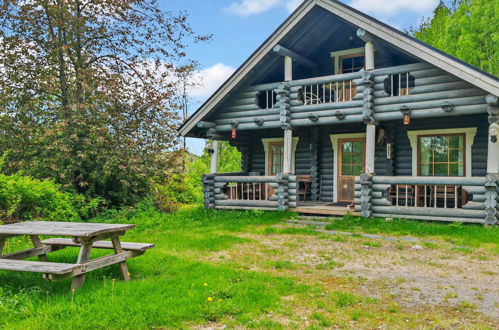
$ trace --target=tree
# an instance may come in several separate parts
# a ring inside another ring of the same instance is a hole
[[[0,151],[10,150],[5,170],[9,172],[22,171],[38,178],[54,178],[57,182],[88,195],[105,197],[111,204],[131,203],[150,189],[150,178],[158,175],[173,162],[164,152],[178,147],[176,128],[180,121],[179,109],[173,101],[179,82],[175,71],[187,61],[186,48],[188,43],[206,40],[209,36],[196,35],[188,24],[187,15],[160,11],[156,0],[4,0],[0,6]]]
[[[434,12],[434,16],[423,21],[418,28],[408,31],[417,38],[460,59],[494,75],[499,76],[499,33],[497,25],[499,12],[499,1],[481,0],[453,0],[448,5],[442,0]]]

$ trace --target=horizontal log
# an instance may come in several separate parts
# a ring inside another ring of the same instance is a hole
[[[376,213],[376,211],[373,215],[373,216],[379,218],[398,218],[415,220],[438,221],[452,222],[456,222],[456,219],[452,217],[447,217],[425,216],[420,216],[402,215],[386,214],[380,213]],[[472,223],[483,224],[485,223],[484,219],[478,218],[464,218],[459,221],[461,222]]]
[[[246,105],[254,104],[255,106],[257,103],[257,99],[256,95],[258,94],[255,94],[248,98],[238,98],[231,101],[230,100],[230,104],[231,106]]]
[[[483,211],[477,210],[469,210],[449,208],[435,208],[413,207],[380,206],[373,206],[374,213],[401,215],[426,216],[446,217],[455,218],[458,220],[464,218],[480,218],[485,216]]]
[[[319,124],[322,125],[330,124],[353,123],[357,123],[362,122],[363,116],[361,115],[348,115],[350,116],[346,116],[346,118],[341,120],[335,117],[327,116],[323,117],[319,117],[317,121],[314,122],[308,119],[292,119],[290,123],[294,126],[314,126]]]
[[[418,71],[425,70],[433,68],[430,64],[425,63],[421,62],[422,63],[415,63],[404,65],[381,68],[372,70],[371,73],[375,75],[375,76],[384,75],[396,74],[400,73]]]
[[[402,176],[373,176],[373,184],[412,184],[443,185],[452,185],[475,186],[483,186],[485,183],[485,178],[481,177],[473,177],[469,178],[465,177],[424,177]]]
[[[266,211],[277,211],[277,208],[275,207],[253,207],[235,206],[214,206],[215,209],[226,210],[254,210],[256,209]]]
[[[415,87],[410,91],[410,95],[414,95],[431,93],[435,91],[439,91],[439,92],[459,90],[472,88],[471,84],[461,81],[456,82],[446,83],[428,85]],[[384,88],[384,84],[379,84],[374,87],[375,91],[374,95],[375,98],[380,97],[387,97],[388,93],[385,92]],[[484,102],[483,98],[481,101]]]
[[[224,113],[236,112],[247,111],[263,110],[256,104],[247,104],[245,105],[241,105],[225,107],[223,109]],[[276,107],[276,106],[277,105],[273,106]]]
[[[282,56],[286,56],[291,58],[295,61],[301,64],[311,68],[318,68],[318,64],[299,54],[281,45],[276,45],[272,50]]]
[[[439,76],[448,75],[446,72],[440,69],[436,68],[431,68],[429,69],[413,71],[409,71],[411,76],[415,78],[416,80],[418,79],[429,78]],[[384,74],[386,75],[381,75],[375,76],[373,82],[378,83],[384,82],[385,79],[389,78],[389,74]],[[394,73],[397,74],[399,73]]]
[[[263,123],[264,124],[260,126],[254,123],[243,123],[239,125],[237,129],[240,130],[253,130],[257,129],[274,128],[280,128],[282,124],[278,121],[268,121]],[[218,125],[216,129],[219,132],[228,132],[232,131],[233,127],[230,125]]]
[[[436,108],[440,108],[444,102],[449,102],[456,106],[479,105],[486,105],[483,101],[483,96],[474,96],[470,97],[466,97],[449,99],[443,99],[427,101],[413,102],[408,105],[411,110],[428,109]],[[374,106],[375,113],[384,112],[394,111],[399,112],[400,110],[401,104],[391,104],[389,105],[382,105]]]
[[[277,121],[281,118],[279,114],[274,114],[276,115],[260,115],[255,117],[262,119],[265,123],[265,121]],[[239,125],[245,123],[255,123],[254,117],[241,117],[236,119]],[[226,119],[219,119],[214,122],[218,125],[225,125],[230,124],[233,119],[234,118],[230,118]]]
[[[391,202],[385,199],[386,200],[380,199],[374,199],[371,201],[372,205],[377,206],[391,206],[392,204]],[[355,200],[355,204],[361,204],[361,200],[360,198],[356,198]]]
[[[237,200],[218,200],[214,202],[216,206],[232,206],[253,207],[269,207],[269,208],[278,206],[278,202],[274,201],[268,201],[262,200],[258,201],[258,200],[253,201]]]
[[[469,115],[487,113],[487,105],[469,105],[467,106],[456,106],[452,112],[446,112],[439,108],[419,110],[412,111],[410,116],[414,119],[423,118],[447,117],[458,116],[464,116]],[[374,114],[374,118],[379,121],[402,120],[403,116],[401,112],[394,111],[390,112],[383,112]]]
[[[269,90],[273,90],[278,88],[282,83],[283,82],[275,82],[273,83],[263,84],[251,86],[245,89],[245,91],[246,93],[251,92],[257,92]]]
[[[276,182],[277,179],[276,176],[218,176],[214,178],[215,182],[232,183],[232,182],[237,183],[271,183]]]
[[[391,96],[383,97],[379,97],[374,99],[374,105],[376,106],[394,104],[408,104],[410,109],[410,103],[416,102],[436,100],[443,100],[466,97],[479,96],[484,96],[484,92],[478,89],[472,88],[474,89],[468,89],[448,91],[439,91],[435,92],[416,95],[409,95],[399,96],[389,97]]]
[[[342,102],[326,103],[314,105],[309,105],[297,106],[291,107],[292,113],[301,112],[306,112],[308,113],[312,111],[337,110],[347,109],[354,108],[358,108],[362,109],[363,101],[351,101],[347,102]]]

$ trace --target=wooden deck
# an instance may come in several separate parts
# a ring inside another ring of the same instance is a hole
[[[350,210],[348,210],[347,206],[335,205],[333,203],[323,202],[299,202],[297,208],[291,208],[290,211],[299,213],[304,214],[318,215],[337,216],[343,216],[349,213],[356,216],[360,216],[360,213]]]

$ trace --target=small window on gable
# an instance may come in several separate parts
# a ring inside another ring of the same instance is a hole
[[[384,91],[390,96],[397,96],[410,95],[412,91],[415,86],[415,77],[408,72],[406,73],[397,74],[389,75],[384,81]]]
[[[357,72],[365,68],[365,58],[364,54],[354,54],[350,55],[340,56],[340,71],[342,74],[349,73]]]
[[[277,94],[272,90],[265,90],[267,91],[262,91],[258,93],[257,98],[257,105],[262,109],[272,109],[277,102]]]

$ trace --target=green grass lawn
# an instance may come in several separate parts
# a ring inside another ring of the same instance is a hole
[[[275,230],[275,225],[288,218],[290,214],[280,213],[216,211],[193,207],[171,214],[163,214],[147,208],[131,212],[119,212],[94,220],[137,224],[137,228],[129,232],[123,240],[157,244],[155,248],[128,262],[133,281],[120,282],[117,265],[88,274],[83,288],[73,294],[69,292],[70,280],[52,283],[44,281],[39,274],[0,272],[0,329],[153,328],[191,327],[210,324],[223,324],[232,327],[278,328],[291,326],[283,320],[296,318],[297,310],[307,310],[311,316],[298,327],[326,327],[335,324],[342,327],[355,327],[350,322],[364,318],[370,327],[386,324],[401,328],[406,324],[417,326],[426,324],[419,314],[402,311],[395,302],[350,291],[347,279],[335,279],[339,284],[335,290],[326,289],[320,281],[304,281],[288,272],[296,271],[295,264],[286,260],[261,262],[272,271],[257,271],[251,267],[251,252],[242,257],[250,266],[244,266],[223,260],[223,256],[211,263],[208,256],[227,250],[237,253],[243,244],[258,244],[257,235],[299,235],[305,239],[315,234],[309,230]],[[469,226],[442,226],[408,222],[347,219],[343,221],[336,221],[330,226],[334,229],[435,236],[468,241],[476,245],[482,240],[497,247],[497,229]],[[48,255],[50,261],[74,262],[78,249],[71,248]],[[9,241],[6,252],[29,246],[26,238],[16,238]],[[332,261],[318,270],[332,269],[339,265]],[[438,319],[439,315],[427,317]],[[91,256],[100,256],[101,251]],[[278,250],[269,253],[279,254]]]

